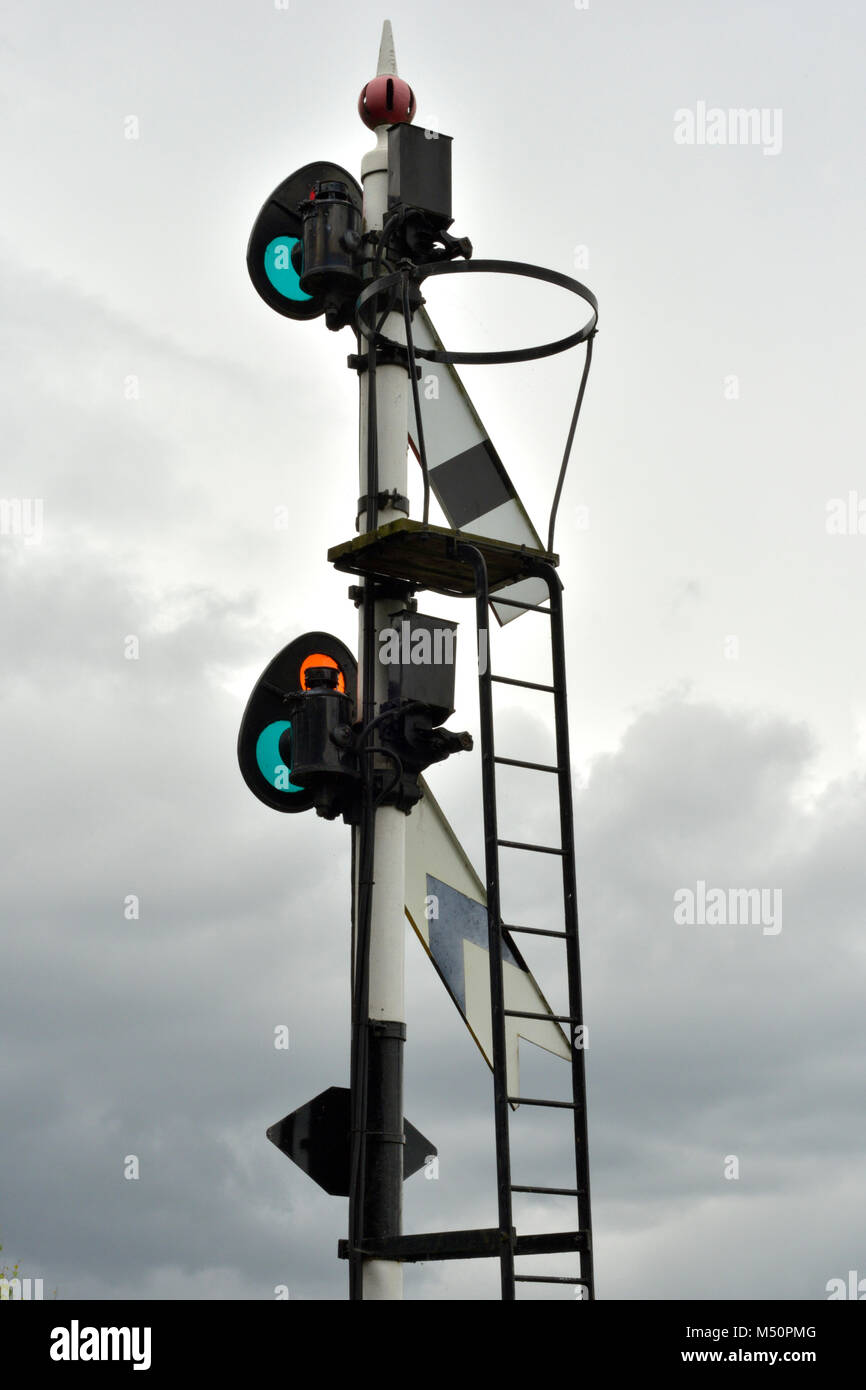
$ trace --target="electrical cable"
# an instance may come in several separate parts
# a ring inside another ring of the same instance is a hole
[[[424,703],[418,700],[409,700],[396,709],[384,710],[368,723],[356,736],[354,745],[356,749],[360,749],[361,744],[372,730],[387,720],[391,719],[417,709],[425,708]]]
[[[352,1103],[349,1232],[350,1260],[350,1300],[360,1300],[363,1296],[362,1257],[356,1253],[363,1239],[366,1153],[368,1054],[369,970],[369,947],[372,917],[372,899],[375,829],[375,812],[372,771],[365,767],[366,760],[362,759],[362,802],[358,838],[358,880],[355,984],[352,1003],[351,1090]],[[374,645],[375,623],[373,582],[368,579],[364,586],[363,609],[363,692],[362,712],[367,712],[373,707],[374,687]]]
[[[403,776],[403,763],[396,753],[388,749],[381,748],[377,750],[364,750],[369,754],[379,753],[391,759],[395,766],[396,772],[390,783],[386,784],[379,793],[374,802],[374,807],[377,808],[383,804],[387,796],[396,788]]]
[[[415,352],[411,324],[411,310],[409,300],[409,276],[404,273],[402,280],[402,303],[409,371],[415,416],[418,445],[418,460],[422,470],[423,486],[423,507],[422,522],[425,526],[429,523],[430,491],[429,474],[417,377]]]

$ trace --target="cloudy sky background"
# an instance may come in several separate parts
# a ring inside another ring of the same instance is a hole
[[[866,494],[860,401],[863,352],[862,10],[853,3],[604,3],[370,5],[104,3],[7,5],[0,37],[4,207],[0,231],[1,497],[43,499],[42,539],[2,534],[3,943],[0,976],[0,1243],[61,1298],[270,1298],[280,1283],[297,1299],[346,1297],[346,1269],[334,1258],[346,1204],[321,1193],[264,1139],[265,1127],[330,1084],[345,1084],[348,1066],[348,831],[340,824],[270,813],[246,791],[234,761],[237,727],[249,688],[274,652],[298,632],[321,625],[355,646],[355,612],[324,552],[354,533],[357,386],[344,364],[352,336],[279,319],[254,295],[243,259],[251,223],[270,189],[300,164],[327,157],[355,171],[372,139],[354,112],[387,12],[422,122],[453,135],[455,228],[483,256],[526,259],[586,280],[601,302],[594,366],[556,534],[566,592],[590,1094],[590,1139],[599,1296],[607,1298],[824,1298],[826,1281],[866,1267],[864,1202],[864,833],[866,829],[865,535],[827,533],[828,503]],[[416,941],[408,941],[407,1115],[440,1149],[439,1179],[406,1183],[406,1230],[493,1224],[495,1197],[490,1076]],[[467,383],[539,529],[543,528],[581,363],[575,354],[530,366],[465,371]],[[458,278],[431,289],[429,311],[454,346],[514,346],[569,330],[576,303],[544,287]],[[673,893],[696,882],[782,891],[783,930],[676,925]],[[697,105],[781,111],[781,150],[675,144],[675,111]],[[516,1181],[567,1183],[568,1129],[522,1113],[514,1121]],[[480,775],[476,753],[433,770],[433,788],[480,864]],[[496,1298],[493,1263],[408,1269],[407,1298]],[[544,756],[552,740],[547,708],[513,696],[500,700],[500,749]],[[508,866],[505,903],[513,920],[555,919],[558,893],[544,866]],[[554,809],[518,774],[504,786],[503,832],[544,839]],[[468,607],[436,598],[427,608],[464,624],[457,727],[477,730]],[[529,617],[500,633],[496,670],[545,670]],[[547,1087],[567,1083],[556,1063],[526,1047],[523,1076]],[[518,1228],[561,1227],[570,1210],[519,1208]],[[558,991],[544,953],[526,952],[554,1003]],[[290,1027],[289,1053],[272,1047],[276,1025]],[[140,1157],[140,1180],[123,1179],[125,1155]],[[739,1157],[740,1179],[724,1180],[725,1156]],[[140,895],[140,920],[123,918],[130,893]],[[288,532],[273,526],[282,505],[297,521]]]

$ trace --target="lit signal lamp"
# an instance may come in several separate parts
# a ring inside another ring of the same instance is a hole
[[[329,668],[335,670],[337,674],[335,688],[342,693],[346,693],[345,675],[335,660],[326,654],[316,652],[306,657],[300,667],[300,680],[302,689],[307,691],[308,687],[307,675],[311,668]]]

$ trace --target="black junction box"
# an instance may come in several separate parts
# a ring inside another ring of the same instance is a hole
[[[453,220],[451,208],[451,137],[407,124],[397,124],[388,128],[388,210],[401,206],[423,210],[440,228],[447,228]]]
[[[409,701],[418,701],[428,708],[434,725],[445,721],[454,711],[456,640],[457,623],[403,610],[392,616],[390,629],[380,633],[379,659],[387,666],[388,701],[399,705]]]

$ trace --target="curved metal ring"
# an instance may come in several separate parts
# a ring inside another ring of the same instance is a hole
[[[431,276],[464,273],[502,273],[537,279],[563,288],[583,299],[592,309],[591,317],[580,329],[564,338],[535,347],[501,352],[460,352],[415,348],[415,357],[445,364],[468,364],[491,365],[529,361],[556,354],[584,342],[595,333],[598,319],[598,302],[592,291],[574,279],[554,270],[518,262],[491,260],[438,262],[419,265],[410,277],[418,283]],[[379,278],[364,288],[356,302],[356,318],[359,331],[368,342],[373,336],[373,327],[364,321],[362,310],[373,297],[398,285],[406,272],[398,271]],[[385,346],[405,347],[380,333],[376,341]]]

